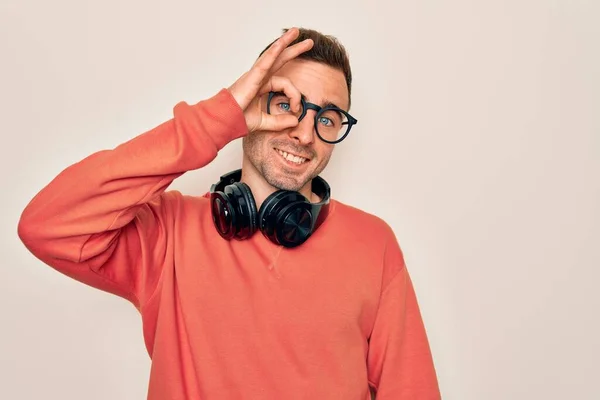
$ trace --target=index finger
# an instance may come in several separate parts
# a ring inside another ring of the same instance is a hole
[[[280,69],[289,61],[296,58],[301,54],[311,49],[314,44],[313,40],[309,38],[297,43],[292,46],[286,48],[279,56],[271,68],[271,72],[274,73]]]
[[[291,28],[276,40],[258,59],[255,63],[252,69],[255,73],[259,74],[259,80],[262,80],[268,73],[281,53],[298,37],[300,31],[296,28]]]

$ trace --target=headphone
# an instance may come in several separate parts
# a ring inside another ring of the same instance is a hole
[[[268,196],[258,210],[251,190],[247,184],[241,182],[241,168],[220,177],[220,181],[211,185],[210,194],[211,209],[213,222],[219,234],[227,240],[235,239],[242,240],[249,238],[259,229],[272,243],[290,248],[302,245],[318,228],[329,214],[330,188],[327,182],[319,176],[312,180],[312,190],[322,200],[317,203],[312,203],[299,192],[286,190],[278,190]]]

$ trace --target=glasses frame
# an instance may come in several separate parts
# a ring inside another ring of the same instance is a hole
[[[298,119],[300,122],[306,115],[308,110],[312,110],[316,111],[314,119],[314,128],[320,140],[330,144],[335,144],[339,143],[345,139],[351,131],[352,127],[358,123],[358,120],[345,111],[337,107],[333,106],[322,107],[316,104],[308,102],[305,99],[303,95],[301,98],[302,112]],[[346,116],[348,121],[341,124],[349,126],[346,131],[341,137],[334,141],[324,139],[320,134],[318,128],[318,119],[322,114],[330,109],[341,113]],[[270,105],[272,98],[276,95],[288,96],[285,93],[270,91],[267,100],[267,112],[270,116]]]

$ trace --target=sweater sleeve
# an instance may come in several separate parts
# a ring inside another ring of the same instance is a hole
[[[369,381],[376,394],[375,400],[439,400],[441,396],[429,343],[412,282],[397,241],[388,246],[384,260],[384,277],[387,281],[382,291],[379,307],[369,342],[368,367]]]
[[[223,89],[212,97],[192,105],[182,102],[173,107],[173,118],[112,149],[99,151],[66,168],[33,197],[22,213],[18,226],[19,237],[30,252],[43,262],[70,277],[94,287],[124,297],[140,309],[152,294],[169,251],[170,230],[172,215],[169,204],[175,194],[165,191],[172,181],[187,171],[201,168],[213,160],[220,149],[232,140],[248,133],[243,112],[227,90]]]

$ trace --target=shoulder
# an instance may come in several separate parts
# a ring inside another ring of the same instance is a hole
[[[361,209],[338,200],[332,200],[332,205],[334,210],[333,217],[339,224],[343,225],[348,232],[364,234],[367,233],[380,239],[389,240],[396,240],[393,230],[389,223],[380,217],[374,214]]]
[[[205,193],[200,195],[195,195],[185,194],[178,190],[168,190],[164,192],[158,197],[154,199],[154,202],[172,206],[177,206],[177,205],[185,207],[192,206],[196,207],[199,206],[207,206],[210,201],[209,197],[209,193]]]
[[[210,201],[207,194],[199,195],[193,195],[185,194],[177,190],[167,190],[150,200],[147,204],[151,213],[158,213],[171,216],[174,219],[190,217],[195,214],[203,213],[208,209],[210,209]]]
[[[388,280],[405,267],[404,255],[396,235],[391,225],[379,216],[337,200],[332,200],[334,211],[332,215],[332,225],[345,242],[350,244],[354,251],[365,252],[380,260],[384,270],[383,272],[385,276],[384,280]]]

